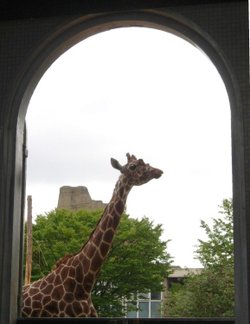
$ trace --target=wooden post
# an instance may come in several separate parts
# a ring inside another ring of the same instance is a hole
[[[27,238],[26,243],[27,241],[26,250],[26,259],[25,278],[25,285],[30,284],[31,280],[32,262],[32,196],[28,196],[27,199]]]

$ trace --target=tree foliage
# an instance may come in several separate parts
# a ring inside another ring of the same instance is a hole
[[[149,290],[158,291],[162,290],[162,283],[163,279],[168,273],[170,268],[171,258],[167,251],[167,241],[162,241],[161,237],[163,230],[161,225],[155,225],[146,217],[140,220],[131,218],[127,215],[123,214],[119,227],[114,239],[113,244],[107,259],[102,268],[92,295],[93,301],[98,312],[99,316],[120,316],[124,315],[123,303],[124,299],[132,300],[138,291],[143,293]],[[91,232],[95,227],[101,215],[100,211],[91,212],[85,211],[72,212],[64,210],[55,210],[43,215],[37,217],[36,222],[33,226],[33,265],[32,278],[35,280],[47,274],[56,262],[59,259],[66,254],[78,252],[83,244],[88,238]]]
[[[211,229],[204,221],[201,221],[201,226],[205,231],[208,239],[207,241],[199,240],[199,244],[198,248],[196,252],[197,257],[205,268],[219,268],[227,266],[233,268],[234,260],[233,230],[233,217],[232,200],[225,199],[220,207],[219,213],[223,217],[213,219],[213,224]]]
[[[219,213],[220,217],[212,219],[212,228],[205,222],[201,220],[201,227],[205,230],[207,237],[206,241],[200,239],[196,252],[196,256],[200,261],[204,268],[200,275],[189,275],[182,284],[177,284],[173,286],[168,296],[165,311],[168,316],[187,317],[214,317],[233,316],[234,312],[234,268],[233,245],[233,212],[231,200],[225,199],[220,207]]]

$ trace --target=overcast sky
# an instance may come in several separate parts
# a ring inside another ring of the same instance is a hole
[[[92,199],[108,202],[111,197],[119,172],[110,166],[110,157],[117,158],[121,164],[126,164],[126,152],[133,154],[154,166],[162,169],[164,173],[162,177],[143,186],[133,188],[127,200],[127,211],[132,217],[139,218],[147,216],[157,224],[163,224],[164,232],[163,239],[170,239],[169,251],[174,258],[174,265],[192,267],[200,265],[193,257],[198,238],[204,238],[204,233],[200,226],[201,219],[211,223],[211,218],[218,216],[218,207],[224,198],[232,197],[230,111],[228,98],[223,81],[212,63],[200,50],[181,38],[166,32],[150,29],[136,27],[132,28],[116,29],[90,37],[68,50],[49,68],[40,81],[31,99],[27,115],[29,153],[27,179],[27,195],[33,196],[33,216],[52,210],[57,206],[60,185],[76,186],[83,185],[88,187]]]

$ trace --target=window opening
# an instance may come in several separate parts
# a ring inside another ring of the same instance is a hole
[[[206,56],[193,46],[182,39],[171,34],[154,29],[133,27],[117,29],[95,35],[76,45],[61,56],[43,76],[31,100],[27,116],[30,155],[28,163],[27,194],[33,195],[34,215],[43,214],[57,207],[59,188],[65,185],[75,186],[86,185],[94,198],[105,202],[109,201],[117,175],[111,171],[107,162],[112,154],[121,160],[127,151],[144,158],[162,168],[165,172],[161,185],[154,183],[140,191],[135,189],[129,198],[127,212],[132,216],[141,218],[145,216],[164,226],[164,239],[171,239],[167,249],[178,266],[192,268],[201,266],[199,262],[193,258],[194,247],[198,239],[205,239],[200,230],[200,218],[211,223],[211,217],[216,217],[222,199],[231,197],[230,109],[225,87],[216,69]],[[157,315],[159,300],[151,295],[150,304],[144,300],[139,300],[139,310],[136,317],[147,317],[152,314]]]

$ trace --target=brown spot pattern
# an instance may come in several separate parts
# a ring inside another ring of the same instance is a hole
[[[63,296],[64,292],[64,287],[61,285],[58,286],[53,289],[51,296],[53,298],[51,299],[60,300],[61,296]]]
[[[93,272],[98,272],[96,271],[100,269],[100,263],[102,263],[102,259],[103,260],[99,253],[98,249],[97,251],[96,251],[91,263],[91,268]]]
[[[69,316],[74,317],[75,315],[72,304],[71,304],[67,305],[67,306],[65,310],[65,314]]]
[[[114,231],[111,229],[110,229],[106,231],[103,237],[103,241],[109,243],[111,242],[113,237]]]
[[[81,262],[75,269],[75,279],[78,283],[82,283],[83,281],[83,268]]]
[[[69,267],[67,266],[63,266],[60,272],[60,274],[63,282],[66,278],[67,278],[69,270]]]
[[[103,258],[107,255],[108,251],[109,251],[110,245],[105,242],[102,242],[100,246],[100,252]]]

